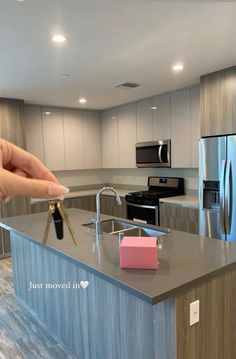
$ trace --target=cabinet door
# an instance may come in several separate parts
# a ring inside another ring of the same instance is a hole
[[[172,167],[177,168],[189,168],[191,160],[190,151],[190,89],[173,92],[171,95],[171,157]]]
[[[227,69],[201,77],[200,83],[201,97],[201,136],[213,136],[236,133],[236,92],[235,88],[236,78],[236,67]]]
[[[101,213],[106,214],[112,216],[123,218],[127,218],[126,207],[126,203],[125,198],[121,197],[121,205],[119,205],[117,204],[115,196],[103,195],[101,195]]]
[[[84,156],[83,139],[83,135],[82,120],[81,111],[77,110],[63,110],[64,131],[65,151],[65,155],[66,169],[69,170],[84,169]]]
[[[31,204],[31,213],[47,212],[48,212],[48,201],[44,202],[43,200],[42,202],[38,202],[34,203]]]
[[[165,204],[161,203],[160,206],[160,226],[169,228],[186,232],[195,234],[199,233],[198,225],[199,221],[198,216],[199,218],[199,213],[198,209],[192,208],[187,208],[182,206]]]
[[[84,168],[89,169],[97,168],[101,168],[101,128],[100,117],[99,113],[95,112],[82,112],[83,124],[83,130],[84,152]]]
[[[24,112],[24,130],[25,134],[26,146],[27,151],[31,153],[41,160],[44,164],[44,158],[43,137],[42,126],[41,111],[40,107],[30,107],[26,106]]]
[[[135,104],[128,104],[130,105],[123,106],[118,109],[118,136],[119,146],[118,144],[119,152],[119,168],[135,168],[136,166],[135,154],[136,134],[136,108]]]
[[[191,138],[190,142],[191,148],[190,155],[191,153],[191,167],[196,168],[200,167],[199,166],[199,152],[198,147],[199,149],[200,129],[200,90],[199,85],[195,87],[191,88],[190,92],[191,96],[191,124],[190,122],[191,130]]]
[[[119,168],[118,144],[118,128],[117,111],[118,110],[114,109],[113,110],[105,111],[102,116],[102,126],[101,124],[102,132],[102,160],[103,168]]]
[[[64,204],[66,208],[76,208],[90,211],[95,212],[96,210],[96,197],[94,196],[85,196],[83,197],[67,198],[64,200]],[[91,216],[92,218],[92,213]]]
[[[139,142],[152,141],[153,137],[153,133],[152,106],[152,100],[150,99],[146,99],[148,100],[144,100],[137,103],[137,142]]]
[[[154,98],[152,103],[155,108],[153,110],[153,140],[165,140],[170,139],[171,135],[171,112],[170,97],[170,93],[165,93],[167,94],[160,95]]]
[[[62,111],[58,109],[43,108],[42,111],[43,138],[44,148],[45,165],[51,170],[66,170],[65,163],[64,138],[63,124]]]

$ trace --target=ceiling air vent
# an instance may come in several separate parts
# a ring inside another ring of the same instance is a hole
[[[140,86],[139,84],[130,82],[127,82],[120,84],[114,87],[119,87],[130,88],[134,88]]]

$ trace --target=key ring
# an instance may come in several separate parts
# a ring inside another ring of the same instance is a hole
[[[54,220],[55,229],[56,231],[57,239],[61,240],[64,237],[63,224],[65,222],[68,228],[71,235],[73,241],[76,246],[77,246],[78,242],[77,244],[78,239],[76,237],[72,227],[71,223],[67,214],[62,200],[56,199],[57,200],[53,200],[49,201],[48,214],[47,222],[45,227],[43,239],[42,243],[45,245],[47,244],[48,236],[52,220]]]

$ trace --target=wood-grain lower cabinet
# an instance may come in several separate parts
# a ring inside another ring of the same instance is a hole
[[[48,203],[47,201],[45,201],[40,202],[36,202],[31,204],[31,212],[32,214],[37,213],[44,212],[48,211]]]
[[[125,218],[127,218],[127,215],[125,198],[121,197],[121,202],[122,204],[120,206],[117,204],[115,196],[103,195],[101,197],[101,213],[116,217]]]
[[[87,210],[95,212],[96,210],[95,200],[95,196],[85,196],[83,197],[68,198],[64,200],[65,209],[66,208],[75,208]],[[45,202],[41,202],[33,203],[31,206],[31,213],[35,213],[44,212],[48,210],[48,203],[47,201]]]
[[[120,197],[122,202],[121,206],[118,205],[114,196],[105,195],[101,195],[100,202],[101,200],[100,207],[101,213],[116,217],[126,218],[126,205],[125,198]],[[64,202],[65,208],[76,208],[90,211],[92,212],[96,212],[96,195],[86,196],[81,197],[69,198],[65,199]],[[39,202],[31,204],[31,213],[47,212],[48,208],[48,202],[46,201],[44,202]]]
[[[95,195],[93,196],[86,196],[73,198],[65,199],[64,204],[66,208],[76,208],[90,211],[95,212],[96,210],[96,202]]]
[[[199,218],[199,213],[198,209],[194,208],[189,208],[178,205],[173,205],[161,203],[160,206],[160,226],[182,231],[195,234],[198,234],[199,230],[198,228]]]

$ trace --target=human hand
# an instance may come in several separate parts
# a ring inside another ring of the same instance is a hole
[[[53,198],[63,196],[64,194],[69,192],[69,189],[59,184],[56,178],[36,157],[5,140],[0,139],[0,201],[7,202],[12,198],[10,197],[17,195],[28,196],[38,198]]]

